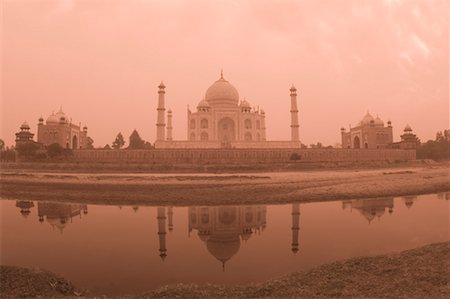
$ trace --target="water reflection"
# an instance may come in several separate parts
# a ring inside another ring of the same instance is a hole
[[[72,222],[73,217],[78,216],[83,217],[80,215],[88,213],[87,205],[75,204],[69,204],[50,202],[37,202],[37,211],[39,223],[45,220],[50,224],[53,229],[57,228],[62,233],[67,223]],[[34,203],[31,201],[16,201],[16,207],[20,208],[20,213],[26,217],[31,213],[30,209],[34,207]]]
[[[2,263],[26,267],[39,267],[51,270],[71,280],[76,284],[102,294],[121,294],[144,291],[169,283],[214,283],[223,284],[248,283],[278,277],[294,271],[304,270],[324,263],[356,256],[373,255],[409,249],[430,243],[446,241],[449,237],[448,217],[449,213],[448,204],[449,192],[432,195],[311,203],[295,203],[287,205],[264,205],[167,207],[127,206],[122,209],[112,206],[72,204],[39,201],[1,200],[0,205],[2,212]],[[56,232],[51,231],[49,224]]]
[[[438,199],[447,200],[449,200],[450,198],[450,192],[444,192],[442,193],[438,193],[437,196]]]
[[[394,205],[394,198],[381,198],[379,199],[366,199],[348,200],[342,201],[342,206],[343,210],[350,209],[351,212],[354,209],[358,211],[369,223],[376,217],[379,219],[385,214],[386,210],[391,214],[393,213]]]
[[[251,238],[253,234],[259,233],[266,228],[266,206],[261,206],[197,206],[188,208],[189,222],[189,233],[193,230],[197,230],[197,235],[205,244],[209,253],[222,263],[223,270],[225,267],[225,263],[229,260],[239,251],[242,241],[246,242]]]
[[[33,206],[34,208],[34,203],[31,201],[16,201],[16,207],[20,208],[20,212],[22,216],[26,217],[30,214],[30,210]]]

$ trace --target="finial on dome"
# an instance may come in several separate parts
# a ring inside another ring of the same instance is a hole
[[[224,79],[223,74],[223,67],[221,70],[221,75],[220,79]]]

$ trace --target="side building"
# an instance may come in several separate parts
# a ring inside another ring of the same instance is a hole
[[[37,138],[37,142],[43,144],[45,147],[55,143],[59,144],[61,147],[69,149],[83,149],[87,148],[87,127],[85,126],[81,129],[81,123],[78,125],[74,124],[71,119],[69,120],[68,116],[60,109],[57,113],[53,113],[46,119],[45,123],[42,117],[39,118]]]
[[[350,127],[348,132],[343,126],[341,129],[342,148],[361,149],[359,148],[370,149],[381,149],[388,148],[393,142],[393,130],[391,121],[387,121],[387,126],[385,126],[384,121],[378,117],[375,118],[368,112],[359,123],[354,127]]]

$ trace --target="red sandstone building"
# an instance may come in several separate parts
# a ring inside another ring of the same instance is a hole
[[[71,149],[84,149],[87,145],[87,128],[85,125],[81,130],[81,124],[77,125],[73,123],[71,119],[69,120],[68,116],[60,109],[56,114],[52,113],[46,120],[45,123],[42,117],[39,118],[37,138],[37,142],[38,142],[46,146],[56,143],[60,145],[61,147]]]

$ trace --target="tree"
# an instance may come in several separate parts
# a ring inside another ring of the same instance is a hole
[[[115,141],[112,144],[112,148],[117,149],[118,149],[122,148],[125,144],[125,142],[122,134],[119,132],[116,137]]]
[[[150,142],[146,141],[144,145],[144,149],[153,149],[154,147]]]
[[[1,138],[0,140],[0,151],[6,150],[5,149],[5,143]]]
[[[290,160],[296,161],[301,160],[301,156],[297,153],[292,153],[290,157]]]
[[[143,149],[145,146],[145,142],[140,136],[136,129],[135,129],[132,133],[129,138],[129,144],[128,149]]]
[[[18,145],[16,148],[17,151],[19,156],[24,157],[30,158],[34,158],[38,149],[39,149],[39,145],[37,143],[33,142],[29,142]]]
[[[417,149],[417,158],[422,159],[428,159],[441,160],[450,158],[450,130],[445,130],[442,132],[437,132],[435,140],[430,140],[425,143],[420,144]]]
[[[88,135],[87,140],[86,148],[89,149],[94,149],[93,142],[94,144],[94,140],[90,137]]]
[[[54,157],[61,156],[64,154],[64,148],[62,147],[57,143],[53,143],[47,147],[47,155],[52,158]]]

